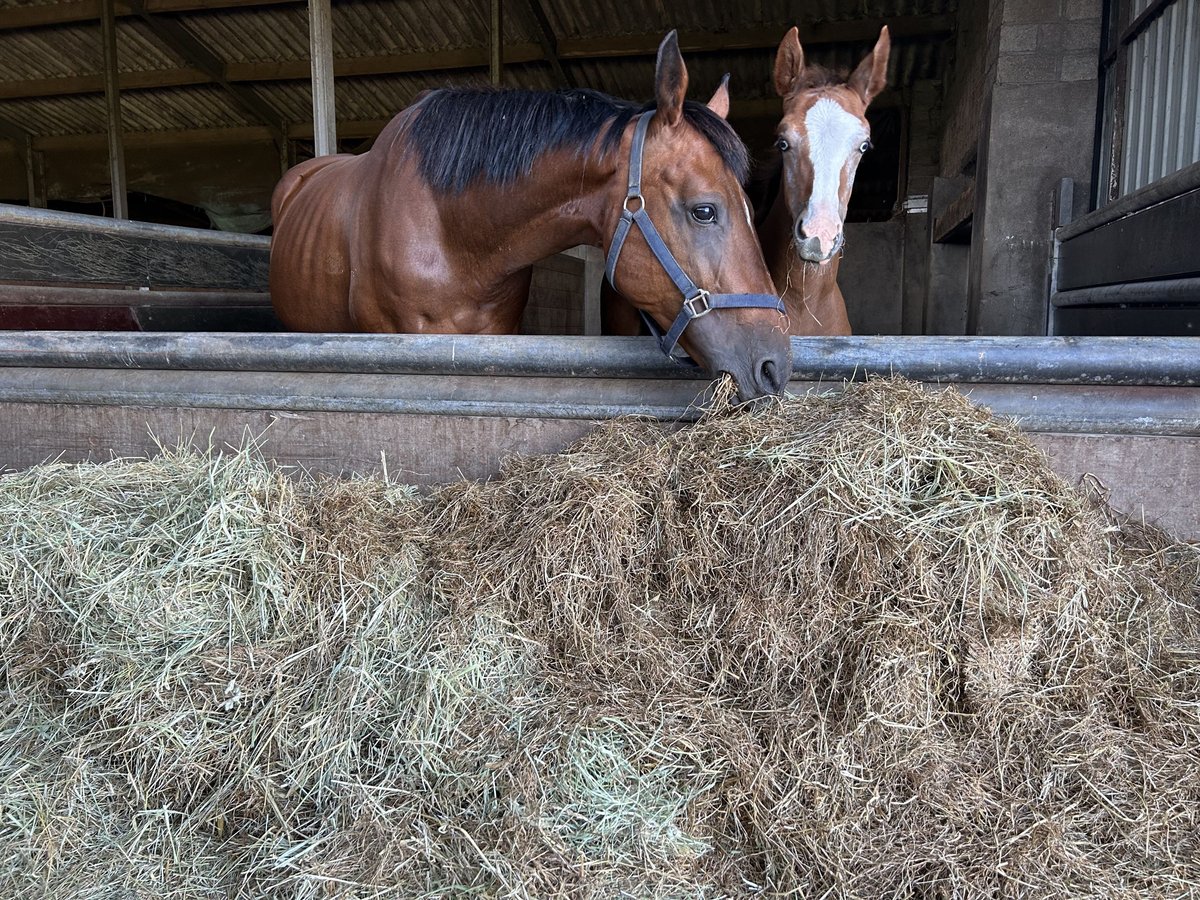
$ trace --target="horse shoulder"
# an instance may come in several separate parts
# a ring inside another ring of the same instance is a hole
[[[303,184],[319,172],[334,164],[354,157],[349,154],[336,154],[316,158],[304,162],[292,168],[281,178],[272,195],[272,219],[277,223]]]

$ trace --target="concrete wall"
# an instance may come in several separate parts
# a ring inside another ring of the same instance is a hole
[[[973,207],[965,205],[967,244],[930,244],[927,253],[928,287],[924,305],[924,331],[931,334],[1045,334],[1047,323],[1052,194],[1062,177],[1075,179],[1077,201],[1082,203],[1089,193],[1095,120],[1101,0],[982,0],[961,5],[955,67],[946,94],[946,125],[941,142],[940,174],[931,193],[931,215],[938,217],[966,192],[973,197]]]
[[[977,334],[1046,334],[1052,197],[1059,180],[1067,176],[1075,180],[1080,199],[1089,195],[1097,87],[1096,74],[1100,29],[1100,0],[1002,0],[992,12],[1000,16],[999,55],[982,128],[972,242],[968,331]]]

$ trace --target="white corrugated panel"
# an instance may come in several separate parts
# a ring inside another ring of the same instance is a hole
[[[1200,160],[1200,0],[1177,0],[1138,36],[1129,49],[1120,193],[1126,194]],[[1147,8],[1149,0],[1138,0],[1134,5],[1134,15]]]

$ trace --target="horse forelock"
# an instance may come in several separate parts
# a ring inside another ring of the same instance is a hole
[[[793,86],[792,94],[828,87],[839,87],[847,84],[851,73],[845,69],[833,69],[817,64],[806,64]]]
[[[593,152],[604,155],[618,148],[626,126],[640,112],[653,109],[591,90],[581,89],[549,92],[487,87],[467,87],[436,90],[422,96],[404,127],[405,144],[417,154],[421,176],[437,193],[459,194],[475,181],[504,185],[531,174],[536,160],[551,151],[573,148],[580,156]],[[715,149],[740,184],[745,182],[749,168],[749,156],[744,144],[725,120],[700,103],[686,101],[683,116]]]

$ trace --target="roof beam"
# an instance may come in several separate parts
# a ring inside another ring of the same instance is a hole
[[[95,22],[101,15],[101,0],[60,0],[60,2],[33,6],[18,6],[0,9],[0,31],[58,25]],[[296,3],[300,0],[145,0],[144,5],[147,13],[160,13],[196,12],[232,8],[241,8]],[[115,4],[115,16],[126,17],[136,15],[129,0],[119,0]]]
[[[570,88],[574,88],[578,86],[571,74],[564,69],[558,53],[558,41],[540,0],[527,0],[528,9],[536,25],[543,56],[550,64],[559,83]]]
[[[157,38],[185,61],[202,72],[213,82],[222,87],[243,110],[256,120],[266,125],[282,140],[286,130],[285,117],[277,110],[250,89],[228,79],[226,71],[226,63],[210,48],[190,31],[175,16],[154,14],[148,11],[147,0],[127,0],[130,7]]]
[[[229,84],[310,79],[311,69],[308,59],[246,63],[219,63],[220,81],[194,63],[188,67],[145,72],[125,72],[120,75],[121,91],[213,83]],[[385,55],[334,60],[334,71],[337,78],[455,70],[486,69],[490,63],[487,46],[435,52]],[[505,45],[504,60],[506,65],[546,61],[561,68],[562,59],[603,59],[655,54],[662,36],[657,33],[581,40],[555,40],[553,59],[541,42]],[[686,53],[716,52],[735,49],[775,49],[781,36],[777,28],[757,28],[719,34],[699,33],[681,35],[681,49]],[[95,75],[62,78],[0,82],[0,100],[103,92],[103,77]],[[807,26],[800,35],[805,46],[874,41],[879,33],[877,23],[856,21]],[[942,39],[953,32],[954,16],[942,15],[922,17],[899,17],[888,22],[893,39]],[[570,85],[565,70],[559,78]],[[147,11],[155,0],[145,0]]]
[[[176,146],[185,141],[198,144],[209,143],[227,143],[250,144],[269,140],[272,136],[267,128],[259,126],[239,126],[235,127],[125,133],[124,139],[127,149],[145,150]],[[33,138],[33,148],[38,151],[55,152],[87,150],[104,147],[105,134],[52,135]],[[777,118],[781,111],[781,101],[772,98],[738,100],[734,98],[731,108],[731,118],[746,119],[760,117]],[[338,139],[355,140],[374,139],[392,119],[388,118],[338,121]],[[313,122],[300,121],[289,124],[286,137],[293,140],[312,140],[314,136]],[[887,89],[872,101],[871,109],[902,105],[902,92]]]

